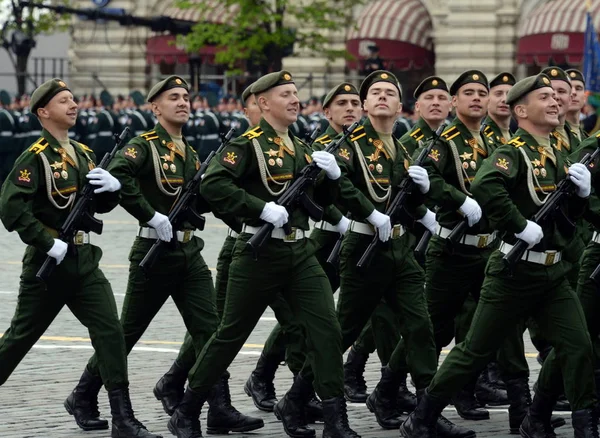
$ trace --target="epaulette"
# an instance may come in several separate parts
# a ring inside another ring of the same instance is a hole
[[[158,136],[158,135],[155,130],[153,130],[140,134],[140,135],[144,140],[148,141],[160,138]]]
[[[250,129],[243,134],[241,135],[251,140],[255,139],[259,137],[263,134],[263,132],[260,126],[255,126],[254,128]]]
[[[44,150],[48,147],[49,143],[44,137],[40,137],[29,149],[29,151],[38,154]]]
[[[416,128],[413,132],[410,133],[410,136],[414,138],[417,141],[419,141],[425,136],[420,128]]]
[[[494,135],[494,131],[493,130],[490,126],[486,126],[486,128],[484,130],[484,134],[486,137],[490,137]]]
[[[595,136],[595,137],[600,138],[600,131],[598,131],[596,135]]]
[[[89,152],[93,152],[93,150],[84,144],[83,143],[75,142],[74,140],[74,143],[80,146],[84,151]]]
[[[327,145],[328,144],[332,141],[328,134],[326,134],[316,139],[315,142],[323,145]]]
[[[520,137],[515,137],[509,141],[508,144],[512,145],[517,148],[521,147],[526,146],[526,143],[522,141],[521,141]]]
[[[461,134],[460,131],[455,127],[457,126],[452,126],[442,133],[442,137],[446,140],[449,141]]]
[[[352,142],[356,141],[361,138],[367,135],[366,134],[364,127],[365,126],[359,126],[353,131],[351,136],[350,137],[350,141]]]

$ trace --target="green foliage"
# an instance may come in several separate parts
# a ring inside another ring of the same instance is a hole
[[[21,12],[22,30],[29,33],[30,29],[33,37],[42,34],[64,31],[68,30],[71,20],[70,14],[59,14],[55,12],[43,9],[33,8],[24,8]],[[19,28],[11,0],[0,0],[0,9],[9,12],[0,19],[0,23],[3,27],[6,21],[6,30],[11,31]],[[70,6],[70,0],[65,0],[60,2],[61,5]],[[59,2],[46,0],[39,3],[50,4]],[[19,0],[14,0],[17,5]]]

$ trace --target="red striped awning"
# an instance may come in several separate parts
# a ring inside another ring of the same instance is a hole
[[[428,11],[420,0],[376,0],[364,7],[356,21],[357,27],[349,32],[346,43],[347,50],[359,60],[365,59],[369,54],[368,49],[369,45],[377,45],[380,50],[380,57],[389,65],[393,64],[394,69],[418,69],[434,63],[433,40],[433,24]],[[349,62],[349,68],[356,68],[359,61]]]
[[[584,35],[586,24],[586,15],[587,9],[585,1],[547,0],[532,10],[529,15],[522,20],[518,33],[519,39],[517,51],[517,62],[521,64],[536,65],[547,65],[550,60],[560,64],[564,63],[574,65],[580,64],[583,58],[584,42]],[[591,11],[597,30],[600,23],[600,0],[591,0]]]
[[[167,7],[161,15],[184,21],[197,22],[224,23],[231,22],[239,10],[239,4],[235,4],[230,6],[224,5],[218,0],[189,0],[193,7],[187,8]]]
[[[176,44],[176,37],[169,34],[163,35],[156,35],[148,38],[146,48],[146,60],[148,64],[159,64],[162,62],[169,64],[184,64],[188,63],[190,54],[184,50],[184,48]],[[203,62],[211,62],[219,49],[215,46],[205,46],[197,52]]]

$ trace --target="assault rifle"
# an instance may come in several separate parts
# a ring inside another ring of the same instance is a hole
[[[288,189],[276,200],[277,204],[286,208],[291,213],[299,203],[305,208],[313,220],[318,221],[322,220],[323,209],[319,206],[307,195],[306,190],[309,186],[313,184],[321,170],[314,161],[302,168],[299,176],[295,179]],[[260,249],[264,245],[274,229],[274,225],[270,223],[265,223],[261,227],[246,243],[252,248],[255,260],[257,260]],[[359,126],[359,122],[354,122],[348,129],[344,129],[343,134],[335,140],[328,144],[324,151],[330,153],[334,153],[347,139],[352,132]],[[288,221],[283,227],[285,233],[289,235],[292,231]]]
[[[213,158],[223,150],[233,136],[235,129],[233,128],[224,136],[218,149],[211,151],[192,179],[186,183],[181,195],[177,200],[169,212],[168,217],[174,231],[180,229],[185,222],[190,222],[196,229],[203,230],[205,225],[205,218],[194,209],[193,204],[198,194],[200,182]],[[139,265],[147,275],[167,245],[176,245],[177,239],[176,231],[174,232],[171,242],[167,242],[157,239],[140,263]]]
[[[103,230],[103,222],[94,217],[94,213],[91,209],[91,203],[95,196],[94,191],[97,187],[88,182],[81,191],[73,207],[59,231],[58,238],[64,242],[68,243],[70,248],[78,231],[93,232],[97,234],[101,234]],[[122,145],[129,138],[129,129],[127,126],[119,135],[115,134],[115,146],[109,154],[105,154],[97,168],[106,169]],[[57,265],[55,258],[48,256],[38,271],[36,277],[43,281],[47,281]]]

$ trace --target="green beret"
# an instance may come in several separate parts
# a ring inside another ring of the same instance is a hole
[[[448,88],[445,81],[439,77],[435,76],[430,76],[423,80],[414,91],[414,98],[417,99],[424,92],[436,89],[442,90],[448,92]]]
[[[511,73],[507,72],[502,72],[490,81],[489,85],[490,89],[496,86],[501,85],[509,85],[513,86],[517,83],[516,79]]]
[[[132,90],[129,95],[133,101],[136,106],[140,106],[144,104],[145,103],[145,99],[142,93],[138,90]]]
[[[11,99],[9,93],[5,90],[0,90],[0,104],[5,105],[5,106],[10,105],[11,101]]]
[[[58,78],[54,78],[45,82],[34,91],[31,97],[30,104],[32,114],[37,114],[37,110],[46,106],[54,96],[63,91],[71,91],[65,82]]]
[[[245,108],[247,100],[247,99],[253,94],[251,90],[253,84],[250,84],[243,92],[241,97],[242,103],[242,104]]]
[[[108,107],[112,106],[114,102],[114,100],[111,94],[106,90],[102,90],[99,96],[101,102],[103,106]]]
[[[547,67],[540,72],[543,73],[547,75],[551,80],[561,80],[567,82],[570,86],[571,84],[569,77],[565,71],[559,67],[553,66],[551,67]]]
[[[400,99],[402,99],[402,90],[399,82],[394,74],[388,71],[384,70],[377,70],[368,75],[363,81],[360,86],[359,94],[361,102],[365,100],[369,89],[372,85],[378,82],[387,82],[393,84],[398,90]]]
[[[545,73],[541,73],[536,76],[531,76],[519,81],[509,90],[506,101],[507,105],[512,105],[531,92],[541,88],[552,87],[550,78]]]
[[[162,93],[170,89],[177,88],[183,88],[189,92],[189,87],[187,83],[184,79],[179,76],[172,75],[157,83],[157,84],[152,87],[147,96],[147,101],[151,102]]]
[[[484,86],[489,90],[489,86],[487,78],[481,71],[477,70],[468,70],[461,74],[453,83],[450,88],[450,94],[453,96],[457,94],[459,89],[463,86],[470,83],[478,83]]]
[[[566,70],[566,72],[571,81],[575,80],[580,81],[585,85],[585,80],[583,76],[582,72],[576,69],[568,69],[570,70]]]
[[[284,70],[276,72],[270,73],[259,78],[251,87],[251,93],[256,95],[267,91],[277,86],[289,84],[294,84],[292,76],[290,72]]]
[[[336,96],[343,94],[359,95],[359,93],[355,86],[347,82],[343,82],[330,90],[324,97],[322,101],[322,107],[325,108],[329,106],[329,105]]]

